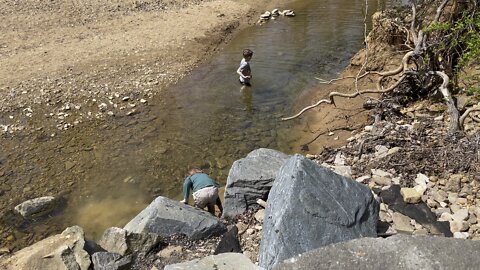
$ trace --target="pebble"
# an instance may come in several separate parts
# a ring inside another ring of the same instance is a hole
[[[413,232],[414,230],[413,226],[411,224],[411,219],[408,217],[404,215],[397,212],[394,212],[392,217],[393,221],[393,226],[395,230],[407,232]]]
[[[400,192],[405,202],[408,203],[414,204],[420,202],[422,194],[417,191],[416,189],[412,188],[401,188]]]
[[[365,131],[370,132],[372,131],[374,127],[370,125],[366,126],[364,128]]]
[[[469,225],[466,221],[463,221],[454,220],[450,221],[450,228],[451,232],[455,233],[456,232],[463,232],[468,230],[470,226]]]
[[[460,209],[462,210],[458,210],[452,217],[454,220],[460,221],[467,220],[469,215],[469,214],[467,209]]]
[[[241,235],[246,232],[247,228],[248,230],[248,225],[242,222],[240,222],[236,224],[236,226],[238,229],[238,234]]]
[[[4,248],[0,248],[0,256],[10,253],[10,250],[6,247],[2,247]]]
[[[468,239],[469,235],[470,236],[468,232],[454,232],[453,234],[454,238],[461,239]]]
[[[258,222],[263,223],[264,218],[265,214],[265,209],[262,209],[258,210],[254,217],[255,217],[255,218]]]

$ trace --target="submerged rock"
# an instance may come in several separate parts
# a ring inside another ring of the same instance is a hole
[[[45,215],[49,213],[54,210],[54,206],[55,198],[51,196],[47,196],[45,197],[41,197],[29,200],[22,203],[16,206],[15,206],[14,210],[21,215],[26,218],[37,216]]]

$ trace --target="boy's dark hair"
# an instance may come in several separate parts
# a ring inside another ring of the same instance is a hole
[[[249,49],[244,49],[243,52],[243,57],[251,57],[253,55],[253,51],[252,51]]]

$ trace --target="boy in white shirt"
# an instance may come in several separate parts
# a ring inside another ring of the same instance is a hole
[[[243,52],[243,59],[241,60],[239,68],[237,69],[237,73],[240,75],[239,80],[242,85],[251,86],[250,81],[251,77],[252,78],[250,65],[249,62],[251,59],[253,55],[253,51],[249,49],[244,49]]]

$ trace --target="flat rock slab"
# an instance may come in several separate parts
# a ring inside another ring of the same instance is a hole
[[[266,200],[269,192],[280,168],[290,156],[272,149],[260,148],[251,152],[244,158],[234,162],[228,176],[224,196],[224,205],[223,218],[234,217],[245,212],[251,205],[256,204],[257,199],[261,199]]]
[[[23,249],[10,256],[0,259],[0,269],[52,269],[85,270],[89,269],[91,263],[89,255],[84,249],[85,242],[83,229],[77,226],[73,226],[66,229],[60,234],[49,237]]]
[[[291,258],[283,263],[275,266],[274,270],[327,269],[377,269],[379,270],[388,269],[416,270],[421,269],[425,270],[436,269],[440,270],[445,269],[478,269],[480,264],[480,241],[476,241],[441,237],[423,236],[396,235],[385,239],[383,238],[367,238],[357,239],[346,242],[334,244],[307,252],[298,257]]]
[[[260,251],[260,266],[269,269],[277,263],[302,253],[330,244],[363,237],[376,237],[376,233],[379,209],[379,205],[367,187],[353,180],[339,175],[300,155],[295,155],[286,162],[280,170],[268,198],[263,227],[263,234]]]
[[[260,270],[260,268],[251,262],[245,255],[238,253],[221,253],[223,254],[209,256],[201,259],[198,259],[187,262],[165,266],[164,270],[233,270],[231,269],[240,270]]]
[[[193,240],[204,239],[215,235],[219,235],[226,231],[226,226],[216,217],[207,212],[191,206],[161,196],[158,197],[148,206],[127,224],[124,229],[130,232],[137,233],[153,233],[162,237],[166,237],[178,234],[186,235],[189,239]]]
[[[389,208],[413,219],[429,230],[431,234],[442,234],[445,236],[450,237],[454,236],[450,230],[448,222],[437,221],[437,217],[435,213],[433,213],[426,203],[422,202],[415,204],[409,204],[404,201],[400,192],[401,188],[397,185],[392,185],[389,189],[381,191],[379,190],[378,194],[384,203],[388,205]]]

